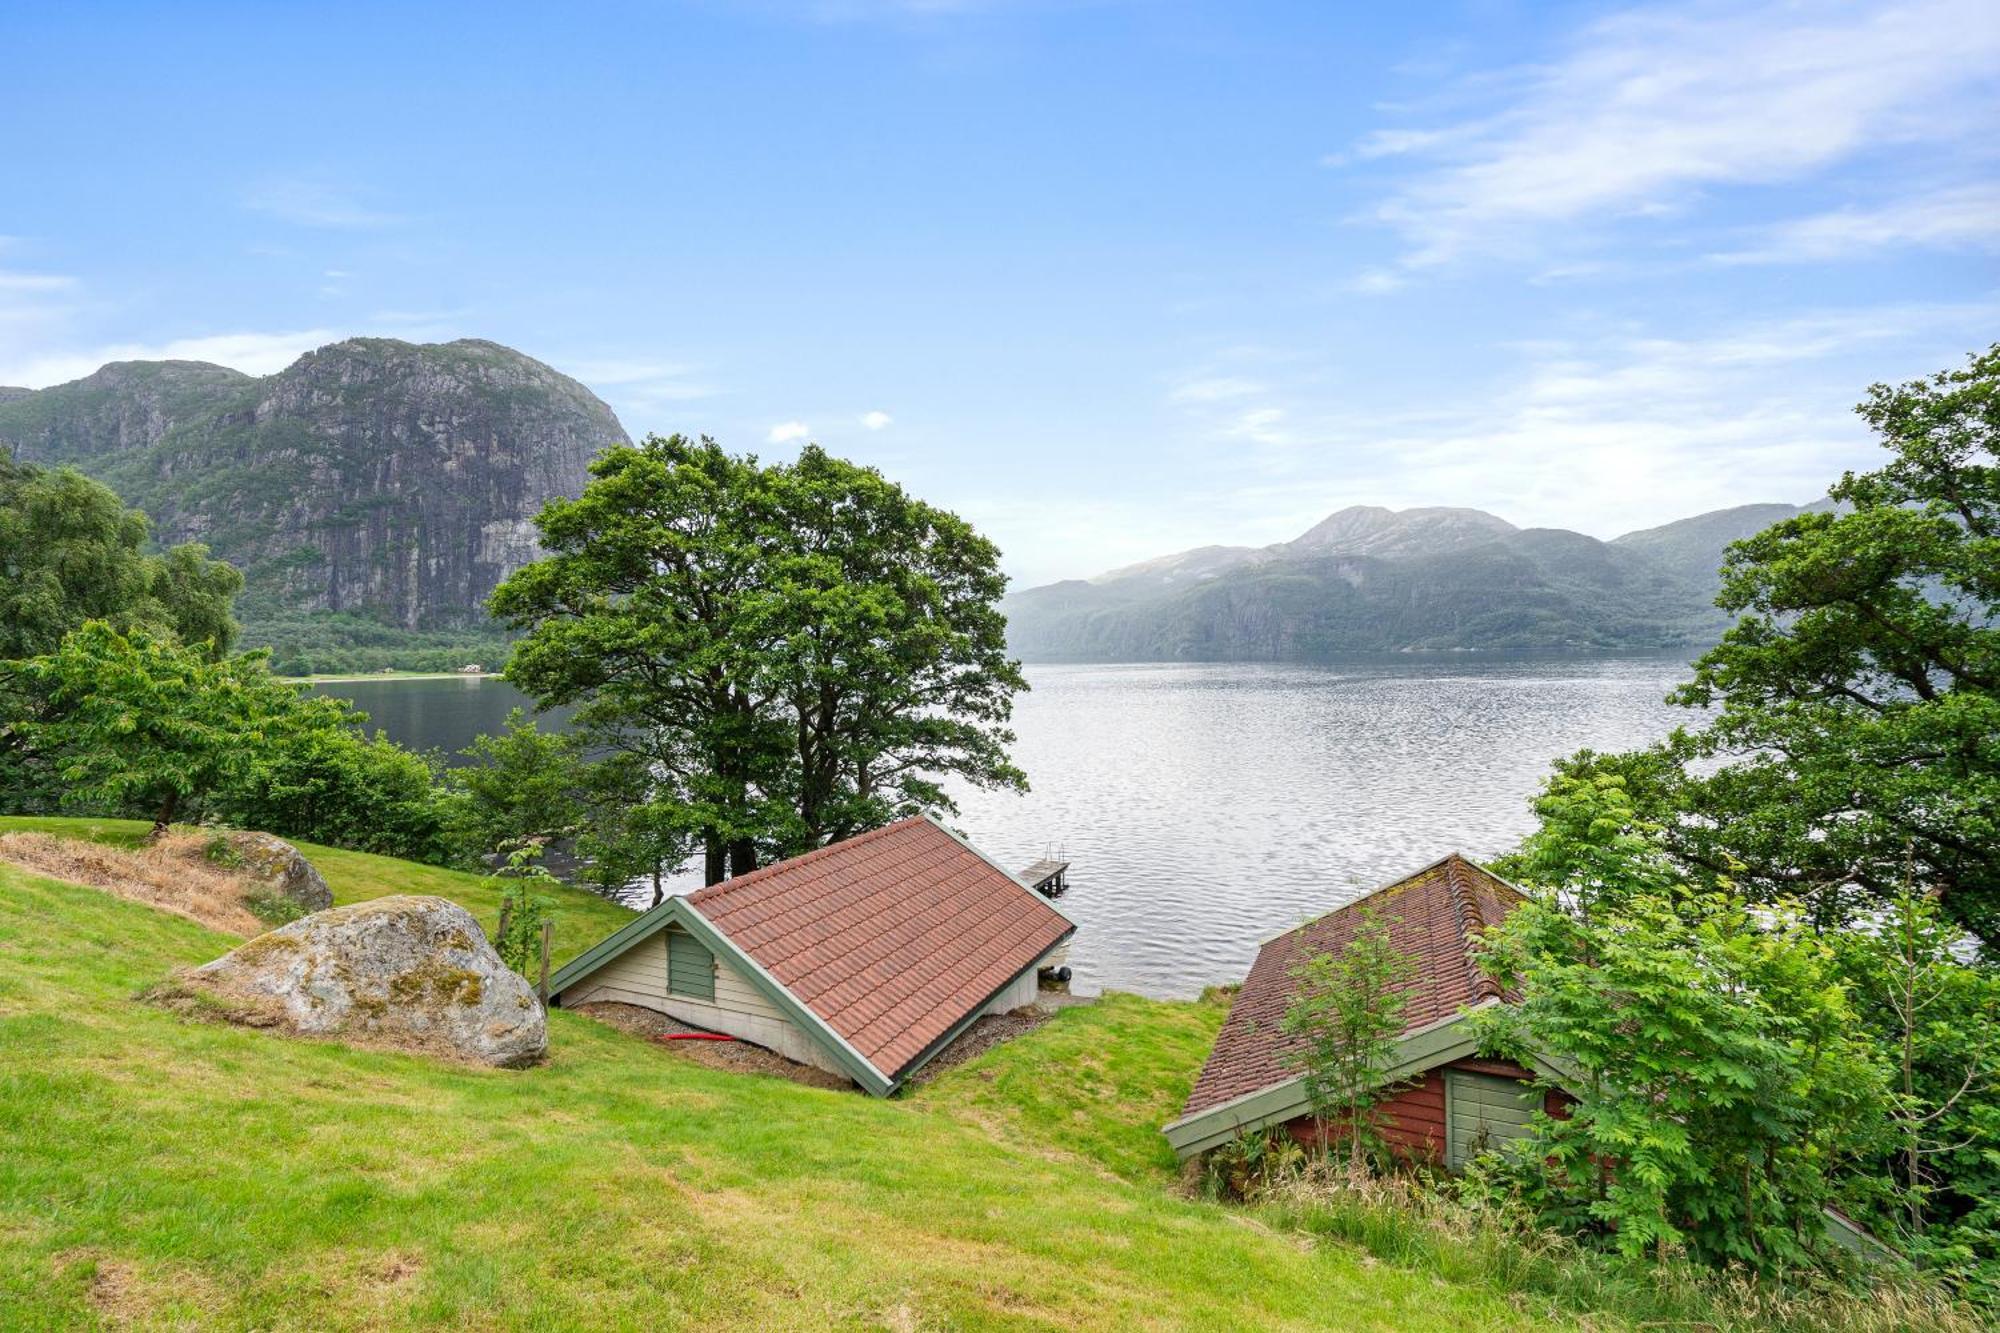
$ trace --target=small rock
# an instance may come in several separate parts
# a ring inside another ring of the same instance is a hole
[[[270,883],[306,912],[320,912],[333,905],[332,891],[316,868],[291,844],[271,834],[259,832],[231,832],[225,835],[229,847],[249,873]]]
[[[207,994],[206,1008],[254,1025],[275,1025],[294,1032],[434,1051],[495,1066],[517,1067],[538,1061],[546,1052],[546,1016],[530,985],[504,965],[469,912],[445,899],[427,896],[393,896],[319,912],[252,939],[220,959],[181,975],[186,988]]]

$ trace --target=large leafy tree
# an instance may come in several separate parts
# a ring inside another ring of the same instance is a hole
[[[28,745],[49,760],[64,785],[64,802],[117,809],[138,807],[153,812],[155,838],[176,818],[219,786],[248,772],[276,707],[296,694],[272,680],[257,657],[234,657],[218,662],[140,629],[123,635],[103,621],[92,621],[64,637],[54,652],[26,660],[0,662],[0,673],[34,701],[31,719],[19,724]]]
[[[537,519],[549,556],[517,572],[493,594],[493,612],[526,633],[507,674],[545,706],[571,704],[594,750],[628,756],[643,768],[652,809],[636,837],[659,850],[682,838],[701,849],[709,883],[918,809],[949,810],[941,780],[952,775],[976,784],[1025,785],[1005,755],[1012,695],[1026,685],[1005,650],[997,550],[960,519],[915,499],[876,473],[808,448],[795,463],[766,465],[727,453],[710,440],[671,436],[609,451],[593,464],[594,479],[579,499],[553,501]]]
[[[1822,1231],[1821,1208],[1835,1196],[1843,1169],[1881,1145],[1884,1126],[1884,1068],[1856,1019],[1830,949],[1783,903],[1755,911],[1739,897],[1683,883],[1660,844],[1660,829],[1639,818],[1619,778],[1557,778],[1536,804],[1543,824],[1507,867],[1540,891],[1485,937],[1482,965],[1520,1000],[1482,1015],[1489,1042],[1518,1060],[1547,1057],[1566,1070],[1559,1084],[1576,1099],[1564,1117],[1536,1116],[1532,1146],[1508,1159],[1526,1200],[1545,1220],[1637,1255],[1685,1250],[1706,1261],[1774,1271],[1815,1264]]]
[[[1841,507],[1784,521],[1731,548],[1720,602],[1740,618],[1674,698],[1713,715],[1655,750],[1624,756],[1581,755],[1564,765],[1572,773],[1619,771],[1685,868],[1713,882],[1724,875],[1760,898],[1798,897],[1825,928],[1893,902],[1912,882],[1939,897],[1948,916],[1990,945],[2000,942],[2000,466],[2000,345],[1958,368],[1919,382],[1874,386],[1858,409],[1892,453],[1885,467],[1844,476],[1829,492]]]
[[[69,469],[50,471],[0,460],[0,659],[28,657],[55,650],[65,634],[96,618],[115,627],[171,635],[216,661],[227,653],[238,631],[231,611],[243,578],[231,566],[208,558],[205,547],[187,543],[160,554],[147,553],[148,521],[143,513],[126,508],[108,488]]]
[[[0,683],[25,704],[16,723],[25,754],[56,783],[61,805],[115,814],[150,814],[156,837],[176,820],[205,814],[233,825],[428,861],[441,856],[441,816],[429,762],[381,737],[364,734],[365,717],[344,700],[312,696],[273,677],[261,652],[211,661],[205,653],[138,629],[125,634],[94,620],[65,636],[54,653],[0,663]]]

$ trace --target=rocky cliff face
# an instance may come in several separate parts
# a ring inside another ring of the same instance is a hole
[[[532,518],[547,499],[581,490],[591,456],[628,437],[608,407],[584,386],[523,354],[483,340],[420,346],[387,339],[354,339],[317,350],[276,375],[258,379],[199,362],[113,363],[84,380],[0,401],[0,442],[23,461],[70,465],[99,478],[151,515],[162,542],[203,541],[246,573],[245,618],[288,612],[352,611],[407,629],[477,624],[482,601],[500,579],[537,554]]]

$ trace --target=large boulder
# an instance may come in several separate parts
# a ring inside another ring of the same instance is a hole
[[[333,905],[331,890],[316,868],[290,843],[267,832],[229,832],[224,837],[230,852],[246,871],[270,885],[305,912],[323,911]]]
[[[428,896],[394,896],[322,911],[256,937],[219,959],[182,975],[183,988],[207,999],[202,1008],[248,1023],[374,1044],[418,1049],[503,1067],[519,1067],[541,1059],[547,1047],[545,1010],[526,981],[505,966],[469,912],[445,899]]]

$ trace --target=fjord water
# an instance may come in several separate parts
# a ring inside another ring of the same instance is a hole
[[[1011,869],[1050,853],[1072,860],[1071,889],[1060,905],[1080,926],[1071,954],[1078,990],[1123,989],[1159,996],[1191,996],[1208,984],[1240,979],[1261,940],[1456,849],[1477,859],[1507,850],[1533,825],[1527,803],[1553,759],[1587,746],[1603,750],[1637,747],[1692,719],[1662,698],[1688,672],[1684,656],[1601,659],[1424,660],[1314,665],[1188,664],[1029,666],[1031,689],[1017,704],[1015,757],[1034,787],[1029,795],[960,790],[959,830]],[[321,687],[356,700],[392,736],[407,745],[457,750],[482,731],[494,731],[523,696],[495,680],[384,680]]]

